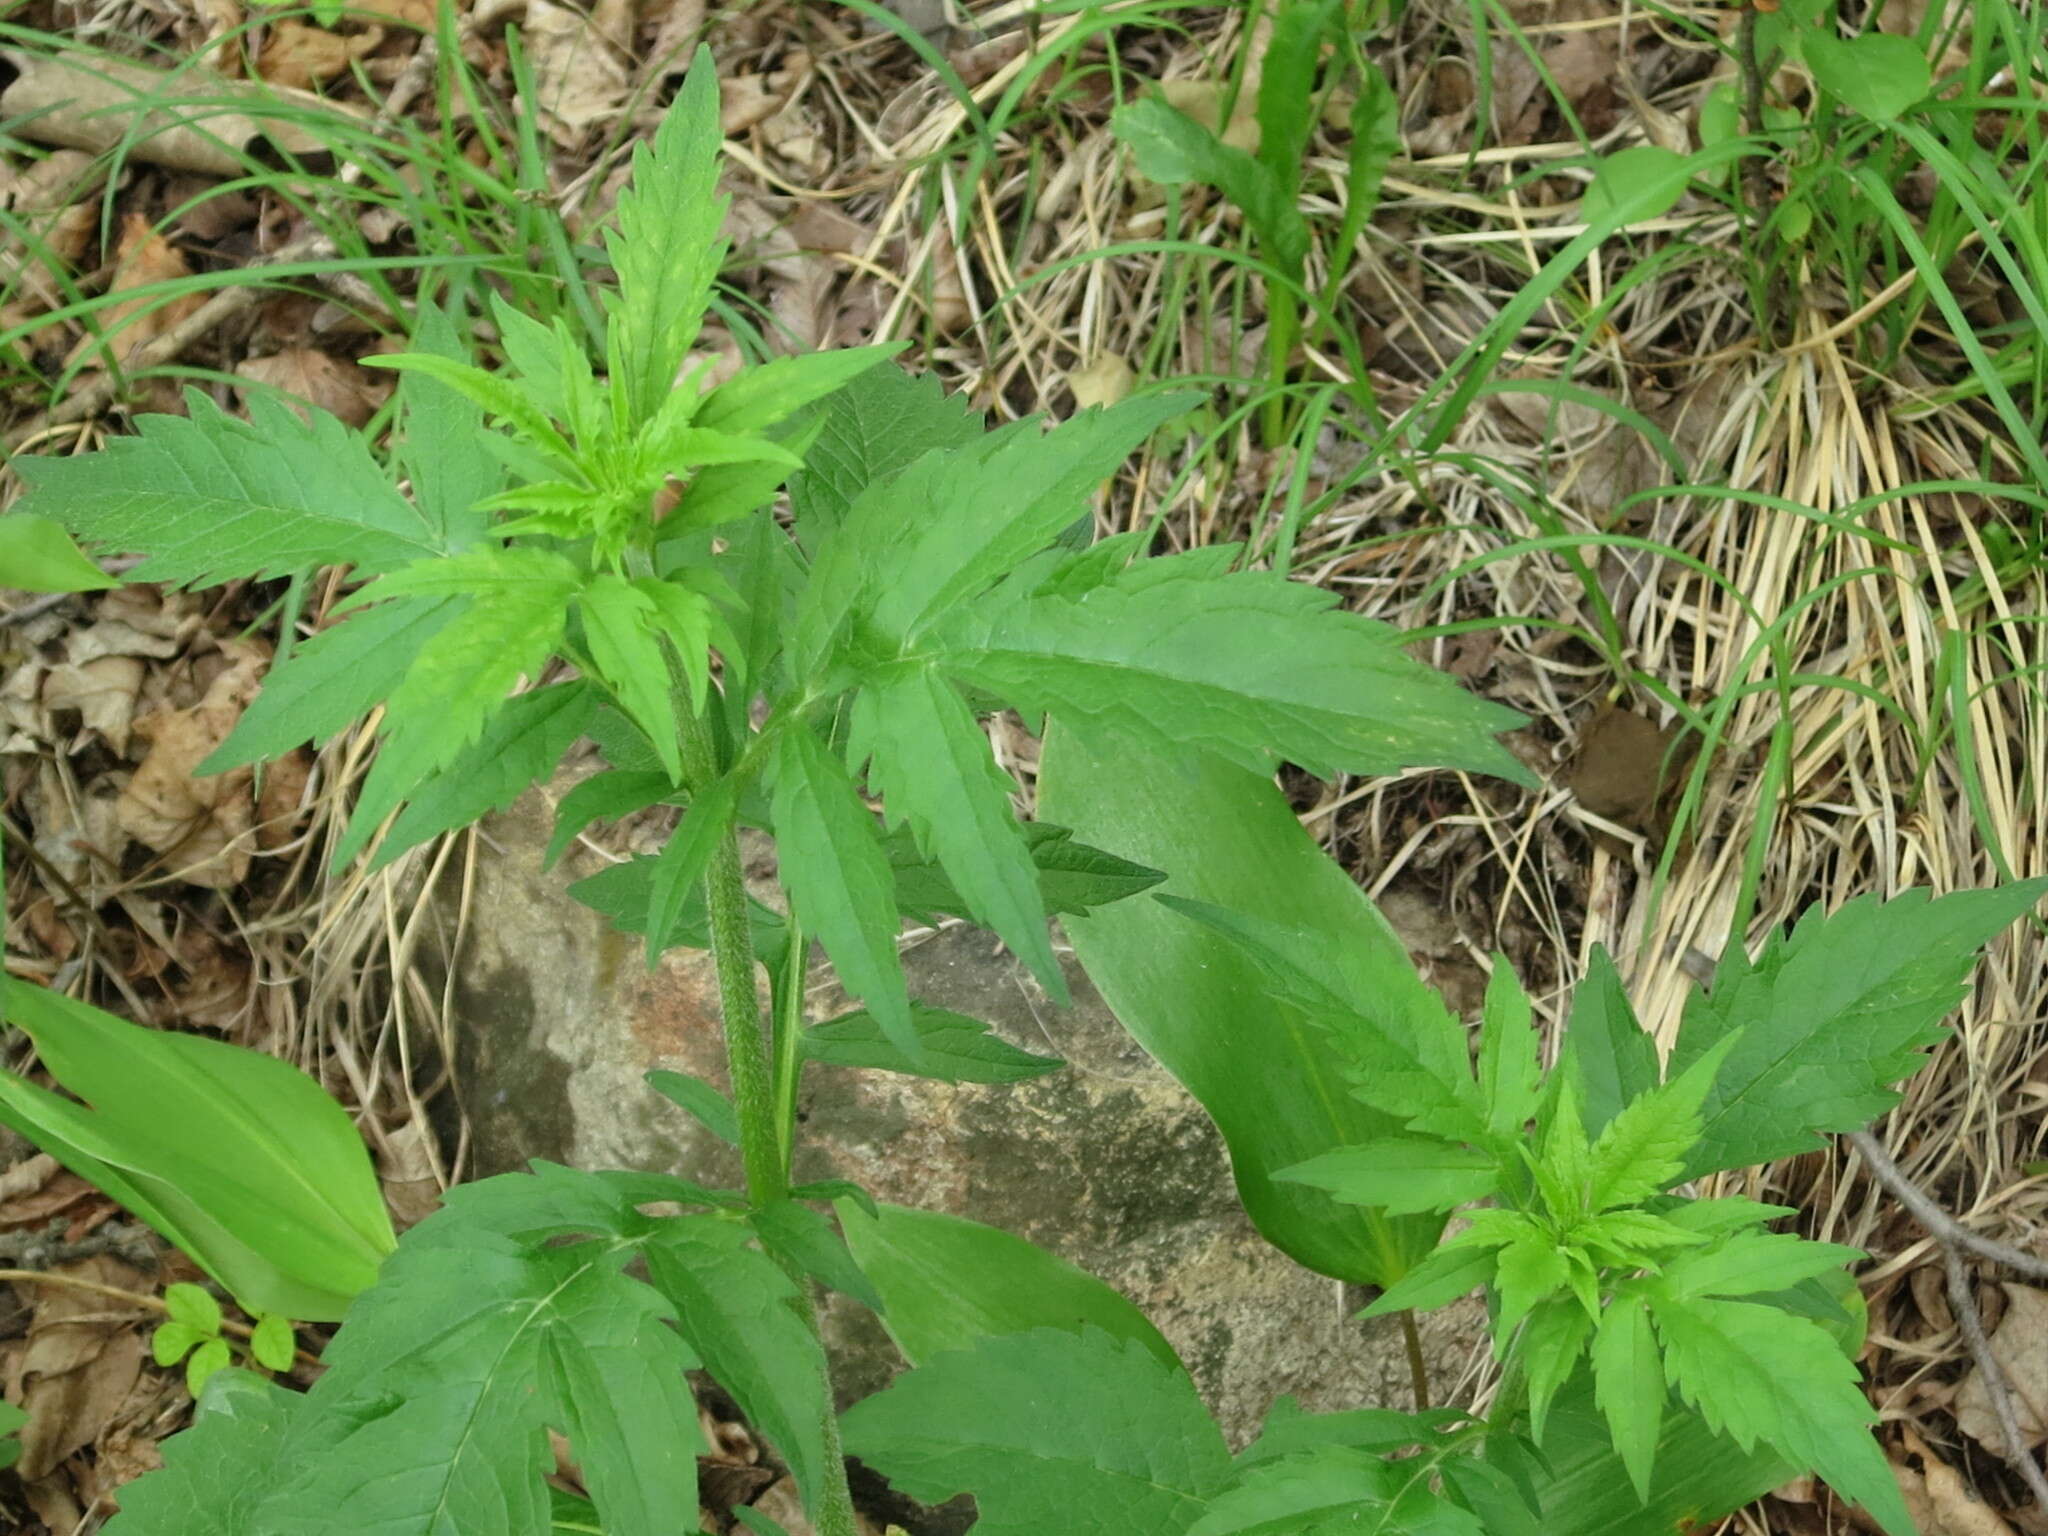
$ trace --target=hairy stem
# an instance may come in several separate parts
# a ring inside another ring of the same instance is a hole
[[[736,830],[728,828],[715,847],[706,876],[706,896],[713,957],[718,979],[722,1030],[738,1119],[749,1201],[757,1207],[788,1197],[787,1133],[781,1122],[768,1042],[763,1030],[755,983],[755,962]],[[815,1518],[819,1536],[856,1536],[857,1525],[845,1471],[828,1367],[823,1380],[824,1411],[820,1427],[826,1468]],[[700,790],[716,777],[717,769],[708,720],[690,715],[680,737],[684,770],[694,789]],[[795,1288],[792,1304],[810,1335],[819,1337],[818,1315],[808,1276],[784,1262]]]

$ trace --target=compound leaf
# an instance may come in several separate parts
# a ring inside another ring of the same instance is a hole
[[[880,847],[879,829],[841,766],[809,728],[799,723],[786,732],[776,753],[773,811],[782,878],[795,912],[824,945],[849,995],[865,1003],[891,1040],[913,1061],[921,1058],[896,942],[900,924],[890,869]]]
[[[1711,989],[1692,996],[1670,1061],[1673,1073],[1683,1070],[1736,1028],[1744,1031],[1704,1100],[1702,1138],[1685,1165],[1685,1176],[1765,1163],[1820,1147],[1820,1133],[1857,1131],[1899,1101],[1891,1085],[1918,1068],[1924,1047],[1940,1039],[1939,1023],[1959,1002],[1979,948],[2041,899],[2048,881],[2039,879],[1990,890],[1960,892],[1929,901],[1921,889],[1884,901],[1873,895],[1850,901],[1830,915],[1810,909],[1787,936],[1772,935],[1753,964],[1736,944],[1724,952]]]
[[[204,587],[243,577],[293,575],[333,563],[352,565],[366,573],[386,571],[447,551],[444,535],[395,489],[362,437],[325,412],[312,409],[308,420],[267,396],[252,397],[245,424],[196,389],[187,391],[188,416],[153,414],[138,417],[136,436],[111,439],[100,452],[55,458],[20,456],[13,465],[29,488],[14,513],[48,516],[73,534],[105,549],[145,555],[128,579]]]
[[[919,848],[936,859],[975,921],[995,931],[1032,969],[1057,1003],[1067,1005],[1067,987],[1051,946],[1037,872],[1011,803],[1015,782],[995,763],[989,742],[959,692],[928,668],[892,668],[863,687],[854,704],[848,750],[852,763],[867,763],[870,787],[881,794],[888,818],[909,825]]]
[[[1126,577],[1073,599],[1041,598],[961,610],[933,636],[934,657],[955,677],[1030,714],[1048,714],[1082,732],[1162,752],[1211,751],[1255,773],[1270,774],[1283,759],[1318,775],[1391,773],[1420,764],[1459,766],[1527,784],[1528,772],[1494,737],[1521,717],[1462,691],[1451,679],[1407,657],[1398,630],[1335,609],[1331,594],[1260,571],[1212,577],[1204,565],[1170,557],[1141,563],[1142,581]]]
[[[843,1420],[848,1448],[914,1498],[935,1504],[969,1489],[975,1494],[981,1536],[1035,1536],[1054,1529],[1078,1536],[1176,1536],[1201,1516],[1232,1470],[1225,1442],[1185,1373],[1162,1364],[1141,1344],[1086,1327],[1078,1333],[1044,1328],[983,1339],[969,1350],[937,1355],[852,1409]]]

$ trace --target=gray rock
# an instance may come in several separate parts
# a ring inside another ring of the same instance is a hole
[[[1293,1392],[1308,1409],[1410,1404],[1408,1359],[1396,1326],[1353,1322],[1362,1297],[1300,1268],[1261,1240],[1237,1205],[1222,1142],[1199,1106],[1121,1030],[1070,959],[1075,1008],[1061,1011],[989,935],[963,925],[911,939],[904,954],[914,997],[989,1021],[1011,1043],[1068,1061],[1067,1069],[1018,1086],[949,1085],[879,1072],[813,1068],[804,1084],[798,1178],[855,1178],[882,1200],[935,1209],[998,1225],[1040,1244],[1119,1288],[1152,1318],[1186,1361],[1234,1444],[1249,1438],[1275,1395]],[[708,956],[676,951],[649,974],[640,943],[565,896],[568,884],[600,867],[596,856],[577,848],[549,875],[538,869],[560,786],[531,793],[487,825],[455,987],[459,1093],[473,1132],[471,1176],[507,1172],[538,1156],[580,1167],[661,1170],[724,1186],[740,1183],[737,1156],[641,1082],[647,1070],[662,1066],[726,1085]],[[902,1364],[875,1318],[834,1296],[825,1319],[844,1401],[878,1390]],[[1440,1385],[1461,1373],[1483,1320],[1470,1302],[1425,1319],[1425,1345]],[[830,1017],[848,1004],[823,971],[812,991],[812,1018]]]

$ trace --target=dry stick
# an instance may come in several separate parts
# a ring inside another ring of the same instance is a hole
[[[185,319],[138,350],[125,372],[141,372],[175,359],[202,336],[256,304],[264,291],[253,283],[220,290]],[[13,453],[51,433],[56,428],[85,420],[109,406],[119,385],[115,371],[109,368],[54,407],[0,437],[0,446]],[[386,130],[419,94],[439,54],[436,38],[423,34],[418,51],[395,82],[372,122],[373,133]],[[306,261],[327,261],[337,255],[338,247],[326,233],[312,230],[252,266],[256,268]],[[365,174],[361,162],[351,161],[335,177],[342,185],[352,185]]]
[[[1906,1178],[1880,1142],[1866,1130],[1848,1136],[1876,1180],[1926,1228],[1942,1252],[1949,1296],[1959,1329],[1978,1368],[2005,1442],[2005,1461],[2033,1493],[2038,1508],[2048,1512],[2048,1478],[2033,1457],[2020,1430],[2006,1375],[1989,1347],[1963,1258],[1964,1249],[2000,1262],[2033,1279],[2048,1279],[2048,1261],[1982,1236],[1964,1226]]]

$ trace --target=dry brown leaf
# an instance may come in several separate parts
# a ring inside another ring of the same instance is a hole
[[[354,11],[373,13],[408,27],[427,32],[433,31],[436,19],[436,0],[349,0],[349,8]]]
[[[135,709],[144,678],[144,662],[132,655],[107,654],[79,663],[66,661],[50,668],[45,678],[41,696],[44,707],[53,713],[76,712],[84,729],[96,733],[118,755],[126,757]]]
[[[1604,704],[1581,731],[1577,755],[1564,781],[1587,812],[1638,831],[1654,832],[1661,824],[1663,803],[1684,765],[1676,753],[1667,768],[1666,756],[1675,732],[1616,705]]]
[[[78,1175],[59,1169],[32,1188],[25,1188],[0,1201],[0,1223],[9,1227],[40,1226],[86,1202],[101,1198],[93,1187]],[[21,1166],[26,1169],[40,1160],[31,1158]]]
[[[287,18],[272,25],[256,67],[260,76],[273,85],[289,89],[306,90],[345,74],[352,62],[368,55],[382,44],[385,34],[381,27],[371,26],[361,33],[344,36]]]
[[[1077,409],[1084,410],[1094,407],[1114,405],[1128,396],[1135,382],[1135,375],[1128,362],[1116,353],[1105,352],[1067,376]]]
[[[253,770],[245,767],[198,779],[193,771],[226,737],[255,693],[270,658],[267,646],[230,640],[222,645],[234,663],[211,682],[202,700],[191,708],[159,711],[136,721],[136,732],[151,741],[151,750],[134,774],[118,804],[119,823],[132,838],[166,857],[171,874],[189,883],[216,888],[230,887],[245,877],[253,846],[254,807],[250,791]]]
[[[42,1478],[73,1452],[98,1440],[139,1380],[146,1347],[135,1323],[110,1319],[107,1297],[50,1285],[42,1288],[29,1329],[28,1346],[19,1360],[20,1403],[30,1416],[20,1435],[23,1450],[16,1470],[27,1482]],[[100,1255],[52,1270],[120,1289],[145,1294],[152,1286],[139,1272],[111,1257]]]
[[[1909,1428],[1902,1432],[1906,1452],[1923,1464],[1919,1471],[1896,1460],[1891,1464],[1909,1513],[1922,1536],[2014,1536],[2013,1529],[1999,1514],[1982,1502],[1955,1471],[1934,1454]]]
[[[382,1136],[376,1160],[384,1198],[395,1225],[401,1232],[422,1220],[440,1204],[442,1192],[433,1157],[434,1131],[418,1116]]]
[[[36,1153],[0,1172],[0,1204],[35,1195],[46,1187],[64,1171],[61,1164],[48,1154]],[[0,1220],[9,1219],[0,1211]]]
[[[142,214],[132,213],[125,216],[109,292],[118,293],[190,276],[190,269],[183,255],[163,237]],[[167,303],[153,297],[111,304],[99,317],[100,334],[125,358],[193,313],[204,301],[204,295],[190,293]],[[100,337],[87,335],[71,350],[66,363],[75,363],[91,354],[87,366],[99,366]]]
[[[725,78],[719,82],[721,103],[720,124],[722,133],[729,137],[736,136],[756,126],[781,109],[788,100],[793,79],[785,80],[781,87],[772,86],[769,76],[757,72]]]
[[[351,427],[362,428],[380,405],[390,386],[354,362],[340,359],[314,348],[296,345],[265,357],[247,359],[236,367],[237,375],[271,386],[334,415]],[[310,419],[308,411],[294,406],[301,419]],[[242,391],[245,406],[248,391]]]
[[[298,835],[305,809],[306,789],[311,780],[312,756],[303,747],[265,766],[258,795],[256,814],[256,840],[259,851],[272,852],[291,843]]]
[[[630,91],[630,76],[623,55],[613,39],[630,37],[631,9],[623,0],[600,0],[589,16],[551,0],[528,0],[524,38],[532,66],[539,120],[556,142],[567,149],[580,145],[591,127],[615,119]]]
[[[165,1018],[172,1023],[234,1035],[249,1018],[253,973],[245,952],[238,946],[228,947],[202,929],[192,928],[182,932],[175,956],[185,977],[172,988],[172,1005]]]
[[[2048,1438],[2048,1291],[2006,1282],[2003,1288],[2008,1305],[1989,1341],[1990,1351],[2005,1375],[2018,1425],[2029,1448]],[[1957,1392],[1954,1409],[1958,1426],[1997,1457],[2008,1454],[2003,1432],[1993,1411],[1980,1373],[1973,1368]]]

